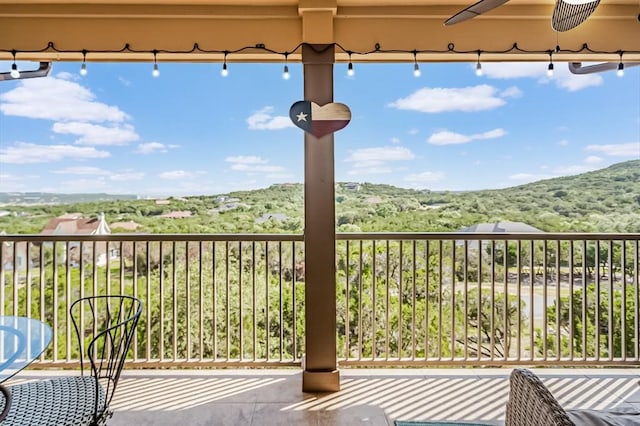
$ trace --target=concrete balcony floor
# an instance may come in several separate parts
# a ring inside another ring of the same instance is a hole
[[[392,425],[395,419],[412,420],[471,421],[493,425],[504,425],[504,412],[509,390],[508,376],[511,368],[468,369],[341,369],[341,391],[334,393],[302,393],[301,388],[301,372],[297,369],[255,370],[124,370],[112,404],[115,413],[108,426],[178,425],[302,425]],[[640,370],[634,369],[557,369],[532,369],[543,381],[564,408],[609,409],[619,407],[632,407],[640,412]],[[30,369],[19,373],[10,383],[58,375],[62,372]]]

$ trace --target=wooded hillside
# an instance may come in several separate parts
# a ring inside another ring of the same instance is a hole
[[[336,227],[339,232],[367,232],[371,231],[416,232],[456,231],[476,223],[504,221],[523,222],[547,232],[640,232],[640,159],[616,164],[604,169],[577,175],[545,180],[505,189],[462,192],[442,192],[413,190],[378,184],[338,183],[336,187]],[[139,224],[135,232],[154,233],[300,233],[303,229],[303,184],[279,184],[265,189],[161,200],[114,200],[52,205],[5,205],[0,208],[5,213],[0,218],[0,230],[9,233],[39,233],[50,218],[75,211],[91,217],[104,212],[113,232],[134,232],[129,229],[112,226],[122,222]],[[162,216],[174,212],[190,212],[191,217],[174,218]]]

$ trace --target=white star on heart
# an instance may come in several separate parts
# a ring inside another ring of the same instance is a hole
[[[300,112],[297,116],[296,114],[297,120],[298,122],[303,121],[307,122],[307,118],[306,120],[308,114],[303,113],[305,112]]]

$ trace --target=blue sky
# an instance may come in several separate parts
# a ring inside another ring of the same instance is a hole
[[[160,63],[160,77],[151,77],[151,63],[88,63],[88,74],[81,77],[79,63],[55,63],[48,78],[0,82],[0,192],[27,191],[128,193],[149,196],[220,194],[236,190],[262,188],[274,183],[303,182],[303,133],[288,120],[289,106],[303,98],[302,66],[290,63],[291,79],[282,79],[282,64],[229,64],[229,76],[220,76],[220,64]],[[335,102],[347,103],[353,115],[350,125],[335,134],[335,168],[337,181],[385,183],[407,188],[439,190],[466,190],[503,188],[552,177],[576,174],[640,157],[640,67],[628,68],[622,78],[613,71],[583,76],[570,75],[565,63],[556,63],[554,76],[546,77],[546,63],[484,63],[482,77],[475,74],[475,63],[421,64],[422,76],[413,77],[413,64],[355,64],[355,76],[347,76],[345,63],[334,66]],[[34,66],[18,62],[20,68]]]

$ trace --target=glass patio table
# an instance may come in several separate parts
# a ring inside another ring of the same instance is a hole
[[[15,316],[0,316],[0,383],[5,381],[27,366],[44,351],[51,341],[52,337],[52,331],[49,325],[39,320],[31,318]]]

